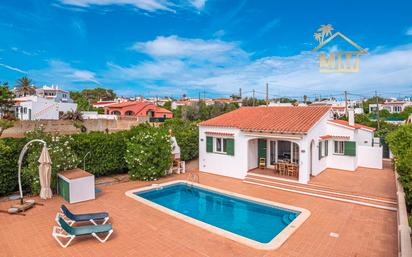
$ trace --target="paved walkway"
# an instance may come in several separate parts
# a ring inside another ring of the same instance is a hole
[[[247,184],[239,180],[202,173],[199,180],[202,184],[273,201],[301,207],[311,211],[311,217],[276,251],[259,251],[214,234],[158,211],[125,196],[125,191],[150,184],[150,182],[128,182],[111,185],[100,185],[103,192],[98,194],[97,200],[68,205],[74,212],[109,211],[115,232],[110,240],[103,244],[91,237],[76,238],[68,248],[62,249],[51,236],[55,214],[63,200],[58,196],[44,202],[45,206],[38,206],[28,211],[26,217],[9,215],[0,213],[0,256],[126,256],[248,256],[307,256],[320,257],[325,256],[344,257],[377,256],[388,257],[397,256],[396,212],[313,197]],[[394,197],[395,192],[392,187],[393,177],[389,176],[390,170],[378,171],[374,174],[383,185],[376,190],[366,186],[362,186],[362,182],[352,181],[356,190],[363,188],[370,194],[383,194],[387,197]],[[329,184],[340,186],[339,180],[345,175],[332,171],[321,175],[316,183]],[[160,182],[187,178],[184,174],[164,178]],[[0,202],[0,209],[9,208],[10,202]],[[330,236],[331,231],[340,234],[338,238]],[[373,171],[359,171],[362,175]],[[341,183],[349,183],[344,179]]]

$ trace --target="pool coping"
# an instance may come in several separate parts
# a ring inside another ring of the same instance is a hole
[[[152,184],[152,185],[130,190],[124,193],[125,195],[158,210],[206,230],[234,241],[259,250],[274,250],[280,247],[308,218],[311,214],[309,210],[302,208],[285,204],[254,197],[232,192],[209,186],[184,180],[174,180],[174,181],[157,184]],[[287,209],[300,212],[298,216],[268,243],[262,243],[217,227],[170,209],[138,196],[134,194],[136,193],[149,190],[158,187],[170,185],[184,183],[231,196],[275,207]]]

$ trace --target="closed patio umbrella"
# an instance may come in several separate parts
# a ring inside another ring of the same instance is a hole
[[[51,179],[51,159],[50,157],[46,146],[44,146],[41,153],[39,160],[38,160],[40,164],[39,167],[39,174],[41,189],[40,193],[40,197],[43,199],[48,199],[52,197],[52,192],[50,187]]]

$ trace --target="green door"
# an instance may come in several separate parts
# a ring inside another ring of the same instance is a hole
[[[258,139],[258,159],[257,161],[259,166],[259,159],[261,158],[265,158],[266,160],[267,148],[267,143],[266,139]]]
[[[59,177],[58,180],[59,193],[66,201],[70,202],[70,194],[69,183],[63,179]]]

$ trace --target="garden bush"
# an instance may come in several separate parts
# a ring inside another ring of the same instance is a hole
[[[174,135],[181,150],[181,159],[185,161],[191,160],[198,157],[198,150],[199,134],[198,129],[197,122],[193,122],[176,119],[171,119],[165,121],[162,127],[168,130],[171,129]]]
[[[79,157],[81,162],[79,167],[83,168],[83,157],[90,151],[90,155],[87,156],[85,160],[85,169],[96,176],[100,176],[118,173],[123,173],[127,171],[127,164],[124,158],[126,151],[126,138],[129,133],[120,132],[109,134],[98,132],[93,132],[87,133],[73,135],[74,140],[70,143],[73,149]]]
[[[165,175],[165,172],[171,167],[172,163],[171,146],[170,137],[166,129],[153,127],[146,125],[142,125],[132,129],[131,132],[134,134],[127,143],[127,148],[125,157],[129,170],[129,177],[133,180],[155,180],[160,177]]]
[[[56,189],[57,181],[57,173],[61,171],[72,169],[77,167],[79,163],[79,160],[76,154],[71,148],[70,143],[74,140],[72,136],[53,136],[49,133],[45,133],[42,128],[41,128],[28,132],[26,135],[27,142],[33,139],[41,139],[46,141],[52,163],[51,189]],[[38,143],[33,143],[29,148],[26,154],[27,165],[23,168],[22,177],[24,187],[29,189],[32,193],[36,194],[40,192],[40,187],[38,169],[39,165],[38,160],[40,156],[43,145]]]
[[[402,184],[404,188],[408,210],[412,210],[412,124],[398,126],[396,130],[392,132],[386,137],[386,141],[387,141],[392,152],[395,157],[395,161],[398,173],[400,177],[399,179]]]
[[[7,138],[3,138],[5,139],[0,139],[0,195],[4,195],[17,190],[18,180],[17,174],[18,166],[18,158],[21,151],[26,141],[23,137],[23,139]]]

